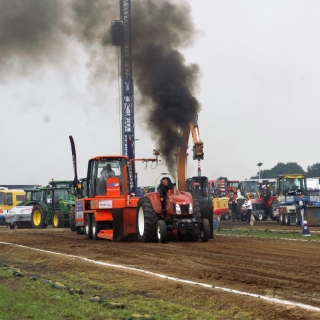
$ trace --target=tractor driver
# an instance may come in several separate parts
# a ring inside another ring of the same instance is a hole
[[[101,172],[100,176],[101,194],[104,194],[106,191],[106,182],[109,177],[113,177],[115,176],[115,172],[111,169],[111,165],[109,162],[103,169]]]
[[[167,194],[168,190],[173,189],[173,185],[171,181],[168,177],[163,177],[161,181],[161,183],[159,187],[160,199],[162,206],[163,215],[165,216],[166,209],[165,202],[167,201],[165,201]]]

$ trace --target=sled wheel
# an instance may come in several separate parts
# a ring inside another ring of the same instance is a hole
[[[92,239],[92,215],[90,214],[86,214],[86,218],[85,233],[87,239]]]
[[[99,238],[97,236],[101,229],[101,222],[97,221],[96,222],[96,218],[94,214],[92,216],[92,239],[94,240],[98,240]]]

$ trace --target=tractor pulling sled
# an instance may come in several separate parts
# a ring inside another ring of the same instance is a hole
[[[73,164],[75,177],[74,184],[79,189],[75,207],[75,222],[70,224],[76,226],[72,230],[80,234],[84,233],[89,240],[105,239],[113,241],[121,241],[138,239],[139,241],[164,243],[168,241],[168,233],[177,232],[181,240],[189,240],[196,241],[200,239],[204,242],[209,241],[211,230],[209,220],[201,217],[199,202],[188,192],[180,191],[176,188],[169,190],[166,199],[166,216],[163,215],[159,193],[155,192],[148,193],[140,198],[129,192],[130,184],[128,169],[134,161],[153,162],[158,162],[157,153],[155,158],[133,159],[129,161],[127,156],[119,155],[94,157],[89,160],[87,174],[87,178],[78,183],[75,146],[72,136],[69,136],[73,158]],[[100,172],[109,164],[113,172],[107,177]]]

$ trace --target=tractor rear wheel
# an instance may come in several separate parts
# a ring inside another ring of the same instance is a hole
[[[86,218],[85,233],[87,239],[92,239],[92,215],[90,214],[86,214]]]
[[[71,231],[77,231],[77,228],[75,222],[75,208],[73,205],[70,209],[69,216],[69,224]]]
[[[137,235],[139,241],[148,242],[158,242],[157,227],[157,223],[159,219],[159,215],[154,211],[152,205],[150,201],[147,197],[143,197],[139,199],[137,207]]]
[[[202,242],[207,242],[209,240],[210,236],[210,224],[208,219],[202,219],[201,227],[200,232],[200,238]]]
[[[93,213],[92,220],[92,239],[94,240],[98,240],[97,234],[101,231],[101,222],[97,221],[96,222],[96,218],[94,214]]]
[[[45,220],[46,214],[45,209],[43,208],[39,205],[35,205],[33,208],[31,216],[31,223],[33,228],[38,228],[38,229],[42,228],[46,228],[48,226],[45,224]]]
[[[52,223],[53,228],[63,228],[64,226],[64,214],[59,210],[53,212]]]
[[[166,243],[167,241],[167,231],[166,224],[164,220],[158,220],[157,224],[157,228],[158,242],[161,243]]]

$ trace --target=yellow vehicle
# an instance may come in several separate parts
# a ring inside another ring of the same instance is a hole
[[[16,190],[4,188],[0,188],[0,224],[5,224],[5,216],[8,211],[24,200],[25,196],[25,191],[23,190]]]

